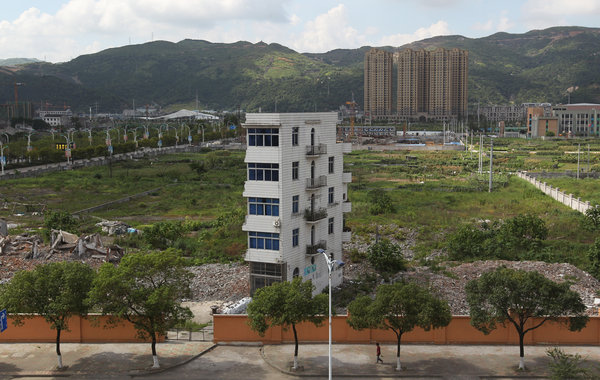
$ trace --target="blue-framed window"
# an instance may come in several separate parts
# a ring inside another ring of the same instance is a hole
[[[333,204],[334,202],[334,187],[329,187],[328,192],[328,202],[329,204]]]
[[[254,198],[252,197],[248,199],[249,211],[249,215],[260,215],[275,216],[279,216],[279,199],[273,198]]]
[[[266,163],[268,164],[260,163],[248,163],[248,180],[265,181],[273,181],[277,182],[279,177],[279,164],[274,164]]]
[[[258,249],[263,249],[268,250],[279,251],[279,233],[273,233],[257,232],[251,231],[248,232],[249,240],[249,248]]]
[[[299,229],[297,228],[292,230],[292,246],[295,247],[299,245]]]
[[[248,146],[271,146],[275,147],[279,146],[279,129],[275,128],[248,128]]]
[[[296,195],[292,196],[292,214],[297,214],[299,211],[299,195]]]

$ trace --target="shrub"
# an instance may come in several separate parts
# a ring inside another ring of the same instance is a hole
[[[175,242],[178,239],[182,237],[185,231],[181,222],[177,221],[178,222],[159,222],[145,229],[143,234],[144,240],[154,248],[159,249],[165,249]]]
[[[581,366],[586,361],[578,354],[568,354],[559,348],[555,347],[546,351],[547,354],[552,360],[549,365],[551,379],[582,379],[590,377],[589,370]]]
[[[406,262],[403,257],[400,247],[386,239],[384,239],[370,246],[367,252],[367,257],[368,261],[373,268],[386,277],[387,275],[395,273],[406,268]]]
[[[379,189],[376,189],[369,191],[367,196],[370,204],[369,209],[369,214],[376,215],[394,212],[394,206],[390,197],[384,190]]]

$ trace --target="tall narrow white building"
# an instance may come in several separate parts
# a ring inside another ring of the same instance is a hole
[[[350,232],[344,230],[344,213],[352,210],[347,195],[347,185],[351,180],[351,173],[343,173],[343,153],[351,152],[351,145],[346,143],[336,143],[336,130],[337,112],[322,113],[268,113],[246,114],[246,121],[247,147],[245,159],[247,174],[243,195],[247,200],[247,216],[242,229],[248,233],[248,249],[244,260],[249,261],[251,294],[257,289],[281,281],[290,281],[297,276],[312,280],[318,294],[328,285],[328,271],[325,258],[316,250],[323,249],[336,260],[342,260],[342,241],[350,241]],[[332,275],[332,285],[336,286],[342,283],[342,270],[335,270]]]

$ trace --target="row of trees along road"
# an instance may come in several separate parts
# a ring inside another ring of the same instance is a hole
[[[60,338],[62,330],[69,331],[68,319],[73,316],[85,316],[90,312],[98,312],[109,316],[105,327],[116,326],[124,320],[132,323],[141,339],[150,340],[152,345],[153,367],[158,369],[159,363],[156,351],[157,338],[165,335],[170,328],[191,318],[193,313],[187,308],[181,307],[180,300],[189,296],[192,275],[184,266],[184,259],[175,251],[171,249],[161,252],[126,254],[118,266],[105,262],[99,269],[97,273],[87,265],[77,262],[60,262],[41,265],[30,271],[19,271],[10,281],[0,287],[0,306],[6,308],[15,326],[22,325],[27,318],[33,318],[36,314],[42,316],[56,332],[56,351],[58,359],[58,367],[62,369],[62,359],[60,351]]]
[[[584,313],[586,308],[577,292],[571,290],[568,282],[558,284],[538,273],[501,267],[483,274],[479,278],[469,282],[466,287],[467,299],[470,309],[471,324],[486,335],[501,325],[509,324],[514,326],[519,336],[520,354],[519,368],[524,370],[524,335],[550,321],[566,324],[571,331],[579,331],[587,325],[588,318]],[[359,330],[369,328],[390,330],[397,336],[397,370],[401,370],[400,351],[402,336],[418,327],[427,330],[448,326],[452,318],[447,302],[435,296],[430,289],[408,282],[378,285],[375,297],[363,296],[357,298],[349,304],[347,322],[351,328]],[[310,281],[302,282],[301,278],[296,278],[290,283],[278,283],[257,290],[247,310],[250,328],[263,336],[270,326],[280,326],[285,330],[292,327],[295,341],[294,368],[298,368],[298,338],[296,327],[299,323],[308,322],[320,326],[328,313],[326,294],[312,295],[314,287]]]

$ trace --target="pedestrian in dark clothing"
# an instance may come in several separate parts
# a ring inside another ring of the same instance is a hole
[[[381,350],[380,346],[378,342],[376,342],[376,351],[377,359],[376,364],[380,363],[379,362],[383,363],[383,360],[381,358]]]

